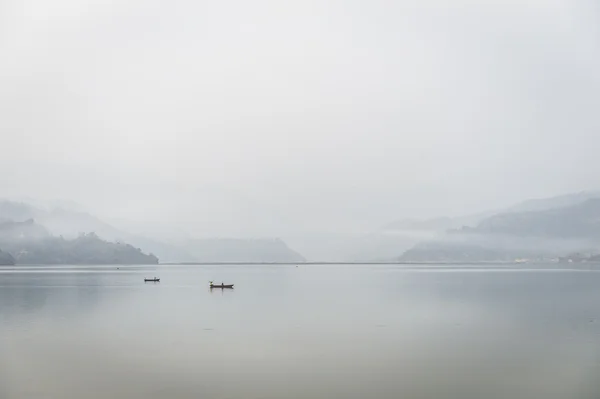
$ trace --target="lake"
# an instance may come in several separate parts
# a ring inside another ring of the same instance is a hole
[[[600,393],[600,272],[592,268],[555,265],[521,266],[299,265],[257,265],[204,266],[38,267],[0,268],[0,399],[171,398],[274,398],[515,399],[599,399]],[[235,290],[208,290],[208,281],[235,283]],[[144,283],[144,277],[161,277],[161,283]]]

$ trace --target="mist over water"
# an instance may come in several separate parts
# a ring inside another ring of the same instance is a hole
[[[165,266],[183,262],[374,262],[600,260],[600,184],[598,146],[600,88],[599,3],[591,0],[447,1],[433,0],[303,1],[0,0],[0,169],[0,233],[0,264],[20,266],[0,268],[0,399],[318,398],[367,399],[600,399],[600,272],[571,264],[531,266],[385,266],[379,265]],[[163,266],[112,267],[74,267],[55,264],[159,263]],[[208,291],[208,281],[235,283],[235,291]],[[144,278],[160,276],[160,284],[144,284]]]
[[[155,267],[73,267],[0,269],[0,398],[304,398],[516,398],[599,398],[600,322],[599,294],[600,273],[593,270],[493,267],[302,266],[163,266]],[[207,290],[207,280],[237,284],[234,291]],[[161,276],[161,284],[144,284],[143,277]]]

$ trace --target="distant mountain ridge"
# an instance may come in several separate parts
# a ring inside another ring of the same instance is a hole
[[[580,203],[551,209],[501,213],[482,220],[475,228],[468,228],[463,231],[490,234],[506,234],[523,236],[552,237],[562,237],[566,238],[579,237],[600,237],[600,198],[590,198]]]
[[[544,198],[526,200],[505,208],[494,211],[482,212],[475,214],[465,216],[453,217],[442,216],[442,217],[419,219],[411,218],[407,218],[391,222],[381,228],[385,231],[417,231],[424,230],[441,232],[450,229],[460,228],[464,226],[468,226],[473,227],[483,220],[498,214],[507,213],[538,211],[546,210],[574,205],[584,202],[589,199],[600,198],[600,191],[583,191],[575,193],[567,194]]]
[[[600,251],[600,192],[581,192],[548,198],[525,201],[496,214],[483,219],[473,227],[464,226],[458,229],[452,229],[434,239],[419,243],[403,253],[399,260],[408,261],[459,261],[472,260],[476,261],[493,260],[511,261],[517,258],[530,258],[534,259],[555,258],[569,252],[581,251],[586,252]]]
[[[131,234],[118,229],[88,213],[84,212],[68,210],[61,208],[41,209],[29,204],[3,200],[0,203],[0,220],[22,221],[27,219],[34,220],[40,225],[44,226],[52,234],[69,239],[77,238],[82,233],[93,232],[103,239],[111,241],[126,242],[145,251],[153,253],[163,261],[190,261],[194,258],[182,248],[138,235]]]
[[[7,221],[0,223],[0,263],[5,264],[151,264],[158,264],[158,258],[151,254],[145,254],[139,249],[128,244],[107,242],[101,239],[94,233],[80,234],[77,238],[69,239],[53,236],[42,226],[31,219],[22,222],[13,222]]]
[[[380,229],[362,234],[356,233],[322,239],[323,246],[331,247],[330,254],[341,261],[364,261],[397,259],[400,253],[402,260],[509,260],[521,257],[555,257],[568,252],[600,250],[600,191],[583,191],[577,193],[527,200],[495,212],[488,212],[460,217],[441,217],[426,219],[404,219],[389,223]],[[45,240],[49,243],[55,239],[70,241],[79,239],[82,233],[94,232],[99,240],[120,245],[130,244],[134,250],[154,254],[164,262],[302,262],[306,259],[281,240],[218,238],[194,239],[180,233],[179,239],[166,243],[122,230],[86,212],[50,206],[39,208],[30,204],[4,200],[0,200],[0,250],[15,255],[17,263],[23,261],[23,248],[17,253],[7,243],[19,239]],[[54,245],[61,245],[65,250],[69,246],[54,240]],[[302,238],[297,238],[296,246],[302,247]],[[113,246],[114,251],[121,251]]]
[[[80,245],[84,243],[82,236],[90,238],[89,232],[98,240],[124,247],[113,246],[112,250],[120,253],[128,244],[138,252],[147,252],[155,255],[164,262],[305,262],[304,257],[287,246],[283,241],[276,239],[240,239],[224,238],[202,239],[187,239],[176,245],[167,243],[122,231],[86,212],[68,210],[61,208],[51,208],[41,209],[29,204],[0,199],[0,249],[10,249],[14,256],[18,253],[17,262],[24,262],[23,253],[32,251],[22,246],[27,241],[36,241],[36,251],[41,254],[40,239],[45,239],[48,243],[52,241],[55,246],[68,247],[64,242],[77,241]],[[43,256],[39,255],[35,263],[41,262]],[[153,258],[149,258],[147,263],[154,263]],[[7,240],[3,241],[3,234],[7,234]],[[133,257],[143,261],[142,257]],[[14,247],[20,243],[22,247]],[[29,258],[26,262],[34,262]],[[99,250],[98,244],[94,249]]]
[[[582,191],[580,192],[567,194],[544,198],[526,200],[510,207],[503,211],[501,213],[516,212],[526,212],[547,210],[575,205],[579,204],[591,199],[600,198],[600,191]]]
[[[13,256],[17,264],[82,264],[89,265],[112,264],[158,264],[158,258],[151,254],[145,254],[139,249],[128,244],[108,242],[101,239],[93,233],[81,235],[77,238],[69,240],[59,237],[50,237],[38,240],[28,241],[18,241],[11,244],[3,245]]]

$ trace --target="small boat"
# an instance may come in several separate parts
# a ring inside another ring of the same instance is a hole
[[[144,279],[145,282],[160,282],[160,278],[157,278],[155,277],[151,279]]]
[[[210,284],[210,288],[212,289],[214,288],[229,289],[233,289],[234,285],[235,284],[225,284],[221,283],[220,285],[215,285],[211,280]]]

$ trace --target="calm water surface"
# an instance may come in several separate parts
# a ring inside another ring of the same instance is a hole
[[[600,399],[600,271],[541,266],[522,269],[495,266],[465,267],[357,265],[341,266],[238,266],[78,267],[46,267],[0,268],[0,399],[169,398],[354,398],[559,399]],[[234,290],[207,290],[208,280],[236,284]],[[144,277],[160,276],[159,284],[143,283]]]

